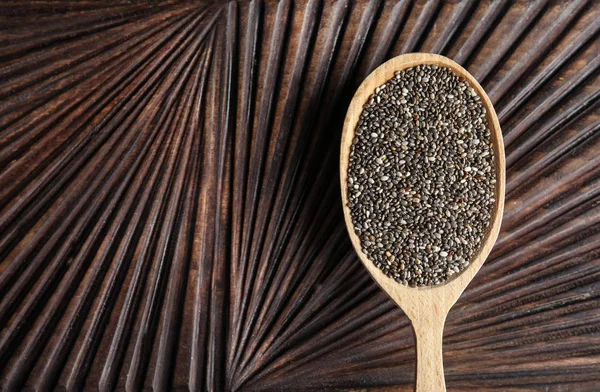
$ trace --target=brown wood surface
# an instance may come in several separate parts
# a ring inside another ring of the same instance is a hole
[[[452,310],[444,331],[444,361],[448,391],[599,391],[600,371],[600,2],[590,0],[286,1],[241,2],[4,1],[0,7],[0,390],[195,390],[200,391],[413,390],[415,354],[408,318],[381,292],[357,258],[345,230],[338,180],[339,148],[343,118],[358,84],[378,65],[399,54],[416,51],[442,53],[465,67],[482,84],[495,106],[504,134],[507,167],[506,204],[500,236],[489,258]]]

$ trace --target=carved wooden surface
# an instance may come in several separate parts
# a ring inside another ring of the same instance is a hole
[[[1,2],[0,8],[0,380],[1,390],[227,390],[256,391],[341,389],[412,390],[414,379],[414,344],[407,318],[374,284],[352,249],[344,227],[337,174],[341,126],[350,98],[366,75],[385,60],[401,53],[419,51],[445,54],[467,68],[485,88],[494,103],[503,129],[507,158],[507,199],[501,235],[488,261],[450,313],[444,333],[444,362],[449,391],[597,391],[600,384],[600,75],[600,1],[474,1],[289,1],[239,2]]]

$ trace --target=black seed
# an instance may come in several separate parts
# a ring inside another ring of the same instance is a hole
[[[484,107],[476,91],[446,67],[424,65],[399,72],[389,81],[378,88],[364,107],[356,130],[349,159],[348,188],[351,217],[363,251],[385,273],[403,285],[420,286],[440,284],[467,267],[471,258],[479,248],[488,227],[495,200],[494,195],[496,175],[492,167],[494,155]]]

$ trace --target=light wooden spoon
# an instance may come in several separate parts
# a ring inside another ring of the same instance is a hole
[[[497,238],[501,224],[504,204],[505,180],[505,157],[501,129],[492,104],[485,92],[473,76],[458,64],[443,56],[432,54],[414,53],[398,56],[386,62],[373,71],[360,85],[351,102],[345,120],[341,144],[340,165],[340,174],[343,208],[345,220],[352,243],[362,262],[377,283],[402,309],[410,319],[415,333],[417,352],[417,371],[416,392],[437,392],[446,390],[445,386],[442,353],[443,326],[449,311],[483,264],[490,252]],[[432,64],[448,67],[465,80],[476,90],[487,110],[487,118],[493,146],[496,175],[495,204],[492,212],[490,225],[479,250],[472,258],[467,268],[444,283],[436,286],[417,288],[405,286],[388,277],[362,252],[359,239],[355,232],[348,206],[347,178],[348,174],[348,162],[356,126],[365,104],[376,88],[394,77],[396,71],[416,66],[422,64]]]

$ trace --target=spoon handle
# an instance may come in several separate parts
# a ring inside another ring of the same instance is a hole
[[[417,355],[416,392],[446,392],[444,376],[442,347],[443,331],[445,318],[437,317],[431,318],[424,318],[412,323],[416,341]]]

